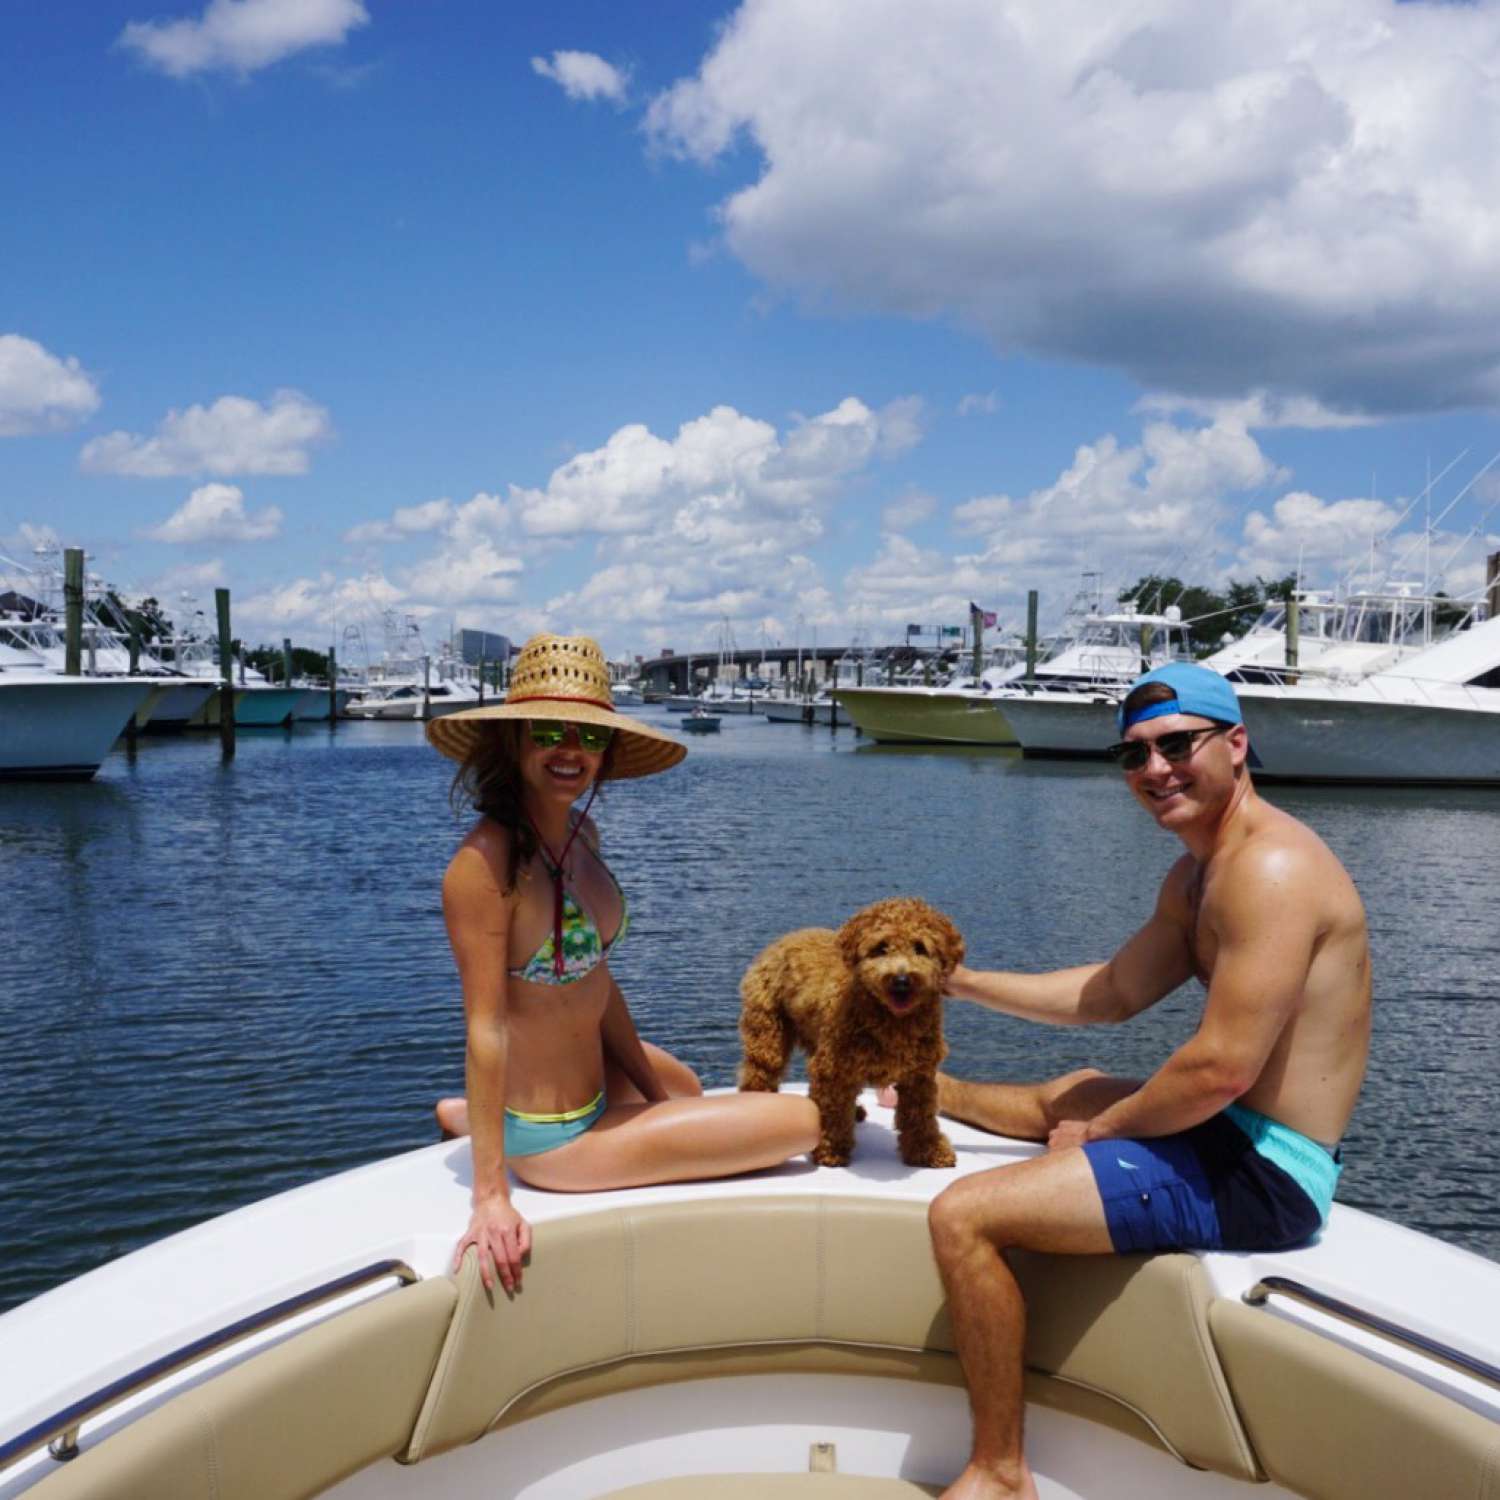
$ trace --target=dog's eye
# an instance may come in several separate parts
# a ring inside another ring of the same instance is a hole
[[[925,957],[928,951],[925,944],[921,940],[917,940],[914,944],[914,949],[917,954]]]
[[[883,940],[873,945],[868,951],[868,957],[878,957],[883,956],[887,951],[887,945]]]

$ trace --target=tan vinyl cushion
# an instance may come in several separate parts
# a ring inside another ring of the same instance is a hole
[[[1221,1299],[1210,1310],[1210,1326],[1238,1409],[1266,1471],[1275,1482],[1312,1500],[1439,1500],[1500,1500],[1500,1426],[1392,1369],[1263,1309]]]
[[[460,1303],[430,1392],[405,1458],[411,1462],[477,1438],[497,1424],[611,1391],[669,1381],[742,1373],[823,1370],[959,1381],[942,1289],[931,1254],[924,1201],[805,1196],[680,1202],[620,1208],[537,1226],[533,1259],[514,1298],[484,1293],[470,1257],[459,1275]],[[1206,1330],[1209,1282],[1192,1256],[1091,1259],[1015,1258],[1031,1307],[1028,1354],[1046,1405],[1077,1411],[1164,1447],[1193,1464],[1251,1480],[1260,1476],[1236,1418]]]
[[[28,1492],[40,1500],[196,1500],[298,1500],[315,1495],[372,1462],[404,1448],[434,1368],[457,1301],[455,1285],[449,1278],[437,1278],[389,1293],[330,1318],[176,1396],[117,1433],[91,1445],[86,1431],[81,1454]]]

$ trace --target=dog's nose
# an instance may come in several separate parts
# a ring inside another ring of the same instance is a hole
[[[903,971],[891,976],[889,982],[893,990],[904,992],[911,987],[911,976]]]

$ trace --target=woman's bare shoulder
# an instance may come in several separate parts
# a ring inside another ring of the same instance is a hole
[[[444,877],[444,897],[480,890],[489,896],[510,894],[508,876],[513,836],[512,831],[489,818],[481,818],[467,834],[450,861]]]

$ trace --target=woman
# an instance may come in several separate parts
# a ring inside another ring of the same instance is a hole
[[[455,1251],[455,1270],[468,1246],[476,1246],[483,1284],[515,1288],[531,1243],[531,1227],[511,1203],[507,1169],[529,1186],[558,1191],[582,1191],[721,1176],[768,1167],[811,1149],[817,1139],[818,1111],[800,1095],[740,1094],[704,1097],[696,1076],[674,1057],[641,1041],[606,959],[628,928],[627,898],[603,859],[587,809],[600,783],[658,773],[681,761],[687,748],[669,735],[614,711],[603,653],[591,639],[542,635],[527,642],[517,659],[505,703],[439,717],[426,727],[430,743],[461,765],[454,782],[482,814],[448,866],[443,885],[444,914],[461,981],[467,1021],[466,1096],[438,1103],[438,1123],[453,1135],[471,1135],[474,1173],[471,1220]]]

